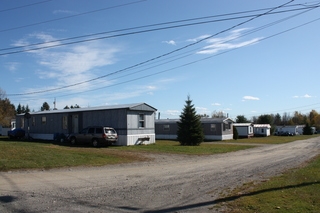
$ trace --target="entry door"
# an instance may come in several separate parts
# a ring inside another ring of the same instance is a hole
[[[78,133],[79,131],[79,119],[78,114],[74,114],[73,116],[72,114],[72,133]]]

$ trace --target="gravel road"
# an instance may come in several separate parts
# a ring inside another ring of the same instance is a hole
[[[279,174],[284,171],[298,166],[320,153],[320,137],[311,139],[296,141],[288,144],[259,146],[255,148],[224,154],[204,156],[158,155],[147,155],[153,160],[144,162],[100,167],[84,167],[57,169],[42,171],[24,171],[4,172],[0,173],[0,212],[4,213],[9,212],[34,213],[39,212],[186,212],[219,212],[219,208],[228,197],[223,197],[229,190],[246,182],[263,180]]]

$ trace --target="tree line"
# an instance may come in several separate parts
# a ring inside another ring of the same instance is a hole
[[[21,105],[20,102],[16,108],[14,104],[10,103],[12,102],[6,97],[6,92],[0,88],[0,125],[4,127],[10,127],[11,123],[11,120],[14,119],[17,114],[22,114],[31,112],[31,111],[28,105]],[[40,108],[41,111],[50,110],[51,110],[50,105],[46,102],[44,102]],[[69,109],[80,108],[80,106],[76,104],[75,105],[71,105],[70,108],[68,105],[63,108],[65,109]],[[34,109],[33,112],[35,111]]]

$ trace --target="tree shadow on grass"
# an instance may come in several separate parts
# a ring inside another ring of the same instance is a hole
[[[159,212],[160,213],[169,212],[173,212],[185,210],[189,210],[194,208],[198,208],[206,206],[210,206],[215,205],[221,203],[233,201],[238,199],[242,197],[252,196],[268,192],[269,192],[288,189],[302,187],[313,185],[320,184],[320,181],[314,181],[316,182],[311,182],[294,185],[290,185],[282,187],[273,188],[261,190],[244,194],[231,196],[217,199],[215,200],[204,202],[193,204],[182,206],[156,210],[146,211],[143,212],[146,213],[155,213]]]

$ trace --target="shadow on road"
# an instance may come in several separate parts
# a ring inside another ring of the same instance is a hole
[[[317,182],[301,183],[303,184],[284,186],[285,187],[272,188],[258,191],[252,192],[245,194],[237,195],[221,198],[215,200],[199,203],[182,206],[178,207],[174,207],[163,209],[154,210],[148,211],[144,211],[144,213],[156,213],[173,212],[185,210],[189,210],[194,208],[198,208],[206,206],[210,206],[221,203],[233,201],[242,197],[253,196],[255,195],[273,191],[288,189],[302,187],[318,184],[320,184],[320,181],[315,181]]]

